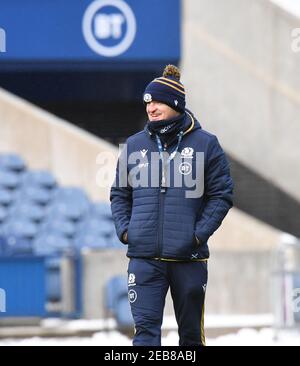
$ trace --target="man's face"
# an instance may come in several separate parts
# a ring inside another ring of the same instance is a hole
[[[154,121],[167,120],[175,117],[179,115],[180,113],[176,111],[167,105],[163,103],[155,101],[153,101],[146,104],[146,111],[148,115],[149,121]]]

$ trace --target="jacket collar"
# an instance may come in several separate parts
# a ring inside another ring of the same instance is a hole
[[[186,109],[186,114],[184,126],[184,132],[183,134],[184,136],[196,129],[201,129],[201,125],[200,124],[195,118],[192,112]],[[154,134],[148,129],[147,124],[145,125],[144,132],[149,136],[147,137],[153,138],[154,136]]]

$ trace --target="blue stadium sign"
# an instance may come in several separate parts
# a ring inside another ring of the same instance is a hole
[[[55,0],[50,1],[28,0],[12,0],[1,3],[0,20],[0,28],[5,30],[6,39],[2,38],[1,47],[3,51],[5,40],[6,52],[0,52],[0,63],[5,62],[67,62],[74,61],[79,63],[90,62],[103,62],[113,60],[131,62],[156,62],[160,60],[179,60],[180,52],[180,0],[83,0],[79,1],[67,0],[63,1]]]
[[[111,57],[117,56],[125,52],[132,44],[136,35],[136,21],[134,13],[128,4],[121,0],[97,0],[90,4],[85,13],[83,19],[83,33],[86,41],[90,48],[100,55]]]

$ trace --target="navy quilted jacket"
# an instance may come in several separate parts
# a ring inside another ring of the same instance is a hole
[[[167,175],[167,189],[161,189],[161,176],[162,166],[156,139],[147,128],[140,132],[129,137],[119,159],[116,172],[116,178],[111,190],[111,207],[118,237],[123,242],[123,234],[128,231],[128,257],[136,257],[187,260],[209,258],[208,239],[220,225],[232,205],[232,198],[233,184],[230,174],[228,162],[216,136],[204,131],[191,113],[186,112],[184,134],[177,153],[168,166]],[[175,148],[177,141],[163,149],[170,155]],[[197,188],[191,185],[191,179],[204,183]],[[156,180],[156,173],[160,174]],[[199,239],[200,243],[196,240],[195,236]],[[193,193],[199,190],[199,194]]]

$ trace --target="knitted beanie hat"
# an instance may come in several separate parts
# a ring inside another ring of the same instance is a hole
[[[172,65],[167,65],[164,70],[163,76],[155,79],[148,84],[144,92],[143,96],[143,100],[145,104],[149,103],[153,101],[161,102],[166,104],[175,110],[181,113],[185,112],[185,90],[183,85],[180,81],[180,77],[181,75],[179,70],[176,66]]]

